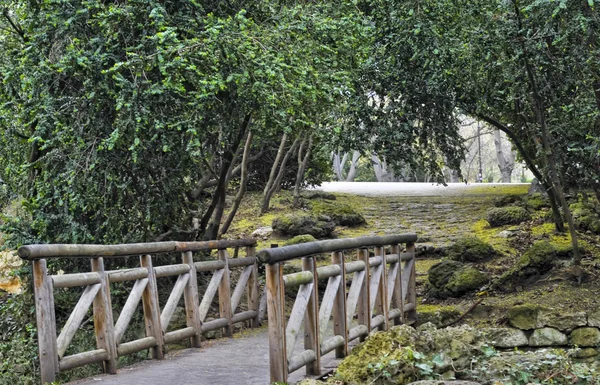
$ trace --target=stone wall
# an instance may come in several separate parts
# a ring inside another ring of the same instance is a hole
[[[546,347],[577,347],[582,348],[578,353],[581,358],[599,355],[600,343],[600,309],[592,312],[578,312],[560,311],[533,305],[519,305],[508,310],[508,320],[510,327],[502,328],[489,328],[482,330],[489,345],[499,348]]]

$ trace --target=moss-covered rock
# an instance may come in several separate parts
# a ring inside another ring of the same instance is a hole
[[[563,346],[567,344],[567,336],[563,333],[556,329],[552,328],[543,328],[539,329],[535,329],[529,339],[529,345],[534,347],[551,346]]]
[[[457,308],[453,306],[425,305],[419,305],[418,310],[418,324],[432,323],[437,327],[441,327],[450,323],[457,320],[461,316],[461,312]]]
[[[585,348],[583,349],[578,349],[575,351],[571,353],[573,357],[583,359],[597,356],[598,355],[598,351],[596,349],[592,348]]]
[[[512,307],[508,311],[508,318],[510,325],[516,328],[523,330],[530,330],[535,329],[538,325],[538,316],[542,307],[535,305],[520,305]]]
[[[571,332],[570,337],[572,344],[581,347],[589,347],[598,346],[600,343],[600,330],[596,328],[592,327],[584,327],[575,329]]]
[[[503,207],[511,205],[518,205],[523,202],[522,201],[522,197],[519,195],[510,194],[512,195],[507,195],[495,198],[494,201],[494,206],[499,207]]]
[[[579,202],[570,205],[570,207],[575,224],[576,227],[580,229],[585,231],[589,231],[596,234],[600,234],[600,216],[590,207],[583,203]]]
[[[295,236],[308,234],[316,238],[323,238],[331,236],[335,228],[335,223],[329,218],[325,216],[305,215],[289,214],[275,219],[272,224],[273,230],[283,235]]]
[[[446,260],[438,263],[432,266],[428,273],[431,286],[431,294],[439,298],[458,297],[470,292],[478,289],[488,281],[487,275],[472,267],[457,261]]]
[[[541,209],[544,208],[549,208],[550,206],[549,200],[547,196],[543,195],[540,193],[534,193],[525,198],[525,203],[526,207],[536,211]]]
[[[302,234],[289,239],[284,242],[284,246],[286,246],[304,243],[313,242],[317,241],[317,239],[313,236],[309,234]]]
[[[530,267],[539,269],[539,272],[544,272],[550,269],[556,256],[556,250],[548,241],[537,241],[519,258],[518,264],[521,268]]]
[[[542,309],[538,315],[538,326],[551,327],[564,331],[570,331],[578,327],[585,326],[587,323],[587,317],[585,312],[565,312],[565,309],[558,310]]]
[[[337,199],[335,195],[334,194],[323,191],[317,190],[313,190],[315,191],[308,191],[302,194],[303,198],[312,200],[315,199],[335,200]]]
[[[494,256],[496,253],[493,247],[489,243],[485,242],[478,238],[474,237],[465,237],[456,242],[447,249],[448,258],[453,260],[465,262],[478,262]]]
[[[487,219],[491,227],[497,227],[505,225],[515,225],[531,219],[531,217],[527,210],[522,207],[516,206],[509,206],[505,207],[490,208],[487,212]]]
[[[316,200],[310,203],[312,213],[316,215],[324,215],[330,217],[335,224],[343,226],[358,226],[366,223],[366,221],[362,215],[349,205],[321,200]]]
[[[498,348],[511,348],[520,347],[528,345],[528,339],[523,330],[511,328],[486,328],[481,331],[487,343]]]

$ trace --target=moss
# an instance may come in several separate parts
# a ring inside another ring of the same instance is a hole
[[[309,234],[302,234],[304,235],[299,235],[287,240],[284,242],[284,246],[299,244],[304,243],[312,242],[317,241],[315,237]]]
[[[539,193],[535,193],[530,195],[525,198],[525,203],[527,207],[533,210],[539,210],[543,208],[546,208],[550,207],[549,201],[548,197],[542,195],[542,194]]]
[[[585,231],[589,231],[595,234],[600,234],[600,216],[592,208],[587,205],[583,203],[579,202],[570,205],[570,207],[576,227],[580,229]]]
[[[571,332],[570,337],[573,345],[584,347],[597,346],[600,342],[600,332],[597,328],[591,327],[584,327],[575,329]]]
[[[436,288],[441,288],[445,286],[448,282],[453,274],[464,266],[462,263],[455,261],[442,261],[432,266],[428,272],[428,278],[431,285]]]
[[[524,208],[516,206],[509,206],[505,207],[497,208],[492,208],[487,211],[487,219],[491,227],[497,227],[505,225],[511,225],[518,224],[531,219],[530,215]]]
[[[458,319],[461,315],[461,311],[454,306],[428,305],[421,305],[421,303],[418,307],[418,323],[422,324],[430,322],[439,327],[443,326]]]
[[[556,255],[556,250],[548,241],[538,241],[533,244],[519,259],[518,263],[520,267],[533,267],[538,268],[542,271],[546,271],[550,269]]]
[[[467,267],[458,271],[451,277],[446,286],[446,290],[450,292],[455,296],[460,296],[472,291],[479,289],[483,285],[488,282],[488,277],[480,271],[471,267]]]
[[[538,325],[537,319],[540,311],[542,307],[535,305],[527,304],[512,307],[508,311],[508,318],[510,325],[519,329],[526,330],[530,330],[535,329]]]
[[[456,242],[448,248],[448,258],[454,260],[466,262],[477,262],[493,256],[496,254],[494,248],[489,243],[485,242],[478,238],[474,237],[465,237]]]
[[[522,202],[522,198],[521,195],[506,195],[504,196],[498,197],[494,199],[494,205],[497,207],[502,207],[510,205],[517,205]]]
[[[337,225],[346,226],[358,226],[366,223],[364,217],[348,204],[330,202],[322,200],[316,200],[310,203],[312,213],[316,215],[325,215],[331,218]]]
[[[334,223],[323,217],[318,217],[311,215],[305,215],[290,214],[276,218],[272,223],[273,230],[281,234],[293,236],[309,234],[316,238],[322,238],[331,236],[335,227]]]

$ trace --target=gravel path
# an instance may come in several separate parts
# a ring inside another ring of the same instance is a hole
[[[401,183],[357,182],[324,182],[318,189],[328,192],[347,193],[369,196],[389,197],[398,196],[416,196],[420,197],[433,196],[459,196],[467,194],[476,194],[480,193],[484,196],[486,190],[509,185],[514,186],[520,184],[508,184],[496,183],[476,184],[450,183],[446,186],[440,185],[433,183]]]

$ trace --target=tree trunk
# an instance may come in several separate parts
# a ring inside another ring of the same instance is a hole
[[[285,167],[291,156],[295,151],[297,147],[299,142],[299,138],[296,138],[292,145],[285,154],[281,163],[277,176],[275,176],[277,169],[276,167],[279,162],[280,156],[283,152],[282,146],[280,146],[277,157],[276,156],[276,161],[272,168],[271,173],[263,194],[263,198],[259,215],[262,215],[269,210],[270,200],[273,194],[278,188],[282,180],[285,169]],[[284,144],[284,139],[282,139],[282,144]],[[285,137],[288,134],[284,134]]]
[[[344,180],[343,173],[343,169],[345,164],[347,160],[348,155],[347,151],[343,156],[341,160],[340,161],[340,156],[338,152],[333,152],[332,154],[333,168],[334,173],[338,181],[340,181]]]
[[[313,143],[312,135],[310,135],[308,140],[304,140],[298,152],[298,170],[295,184],[294,193],[293,207],[296,208],[299,206],[300,194],[300,187],[304,178],[304,174],[310,158],[312,145]],[[306,145],[306,152],[303,158],[302,156],[302,152],[305,145]]]
[[[253,138],[253,132],[249,130],[244,149],[241,166],[241,175],[240,186],[237,193],[230,211],[218,234],[218,238],[222,238],[220,237],[227,232],[230,226],[241,203],[242,199],[245,194],[247,185],[248,174],[249,156],[251,145]]]
[[[350,168],[350,169],[346,178],[346,181],[353,182],[356,176],[357,172],[357,168],[359,159],[360,159],[361,155],[359,151],[353,150],[351,163]]]
[[[564,191],[558,174],[555,157],[550,144],[550,133],[546,123],[545,110],[545,106],[543,98],[539,92],[535,76],[528,59],[527,48],[522,40],[521,44],[523,52],[523,59],[526,72],[529,80],[534,101],[534,108],[540,127],[544,151],[543,151],[550,173],[551,187],[558,198],[563,208],[563,212],[568,224],[573,248],[574,260],[575,265],[581,264],[581,256],[578,245],[578,239],[572,216],[568,204],[564,195]],[[517,20],[520,32],[522,29],[520,10],[519,11],[517,0],[513,0]]]
[[[513,169],[514,169],[515,155],[512,150],[508,156],[506,156],[502,147],[502,142],[500,132],[497,128],[494,132],[494,144],[495,144],[498,166],[500,170],[502,183],[511,183],[511,177]]]

